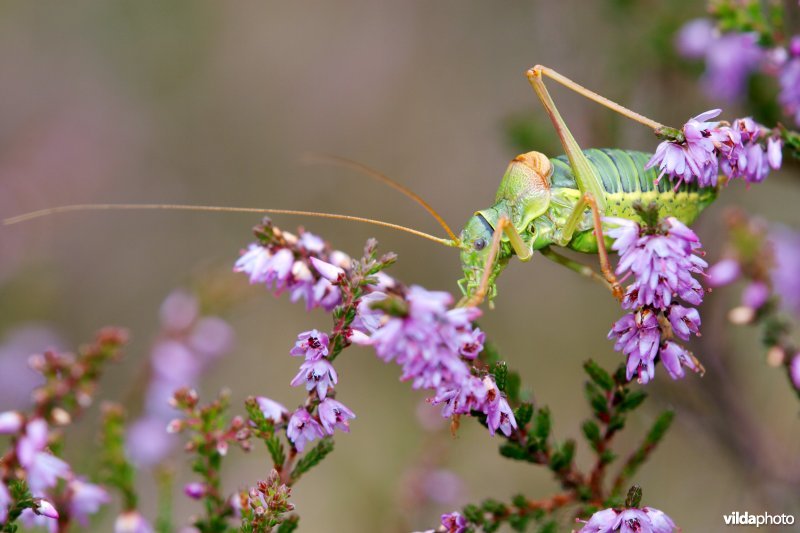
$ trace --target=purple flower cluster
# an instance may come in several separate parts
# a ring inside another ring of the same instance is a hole
[[[299,372],[291,382],[292,386],[305,385],[306,390],[315,394],[319,402],[317,406],[317,418],[313,416],[306,407],[300,407],[290,417],[287,427],[287,436],[292,442],[297,450],[302,452],[307,442],[333,434],[336,428],[349,433],[349,420],[355,418],[354,413],[342,403],[329,396],[338,380],[338,376],[333,366],[326,358],[329,352],[329,336],[314,329],[300,334],[296,343],[289,353],[294,356],[301,356],[305,359],[300,368]],[[267,399],[272,405],[266,408],[262,404],[262,410],[269,419],[268,412],[280,411],[283,407]]]
[[[263,284],[277,295],[288,291],[291,301],[305,300],[307,309],[320,307],[329,312],[341,303],[341,293],[338,287],[316,269],[312,262],[312,258],[323,258],[327,262],[349,268],[350,259],[346,254],[336,251],[326,254],[324,240],[308,232],[303,232],[299,238],[288,232],[281,232],[279,237],[268,244],[256,243],[250,244],[235,264],[234,271],[248,274],[251,284]]]
[[[64,482],[59,499],[69,514],[69,518],[77,520],[82,526],[87,527],[89,517],[110,501],[110,497],[105,489],[76,476],[68,463],[49,452],[50,431],[47,422],[40,418],[35,418],[25,423],[20,413],[12,412],[0,413],[0,434],[17,434],[14,451],[20,467],[25,470],[27,485],[37,504],[37,509],[28,508],[22,511],[20,519],[26,527],[46,526],[51,531],[57,531],[59,514],[51,502],[54,498],[51,493],[58,487],[60,479]],[[0,478],[0,524],[6,520],[11,499],[8,489]]]
[[[342,286],[346,276],[345,268],[350,268],[352,262],[349,256],[339,251],[327,252],[327,246],[321,238],[308,232],[301,232],[300,237],[276,229],[268,223],[257,229],[257,234],[267,237],[259,243],[251,244],[235,264],[233,271],[247,273],[252,284],[263,284],[277,295],[288,291],[291,301],[305,300],[307,309],[321,308],[329,312],[343,303]],[[289,418],[286,429],[288,438],[301,453],[308,442],[334,433],[335,429],[349,432],[349,420],[355,418],[354,413],[342,403],[331,397],[334,387],[338,382],[338,374],[328,358],[330,338],[328,334],[313,330],[300,333],[290,354],[304,359],[297,374],[291,382],[291,386],[303,386],[313,398],[310,403],[295,410]],[[266,417],[278,421],[286,412],[284,407],[266,398],[259,398],[259,403]]]
[[[472,372],[470,363],[483,349],[485,334],[478,328],[473,327],[472,322],[481,314],[478,308],[451,308],[453,300],[449,293],[432,291],[413,285],[404,295],[405,312],[399,316],[382,315],[377,328],[362,330],[363,336],[354,337],[354,342],[372,345],[381,360],[398,364],[402,370],[401,380],[411,381],[414,389],[428,389],[435,392],[431,403],[443,405],[442,416],[449,417],[478,411],[486,415],[490,433],[494,434],[498,429],[507,436],[517,427],[513,412],[491,375],[479,376]],[[361,319],[363,324],[373,323],[374,315]]]
[[[596,512],[579,531],[579,533],[610,533],[618,531],[622,533],[672,533],[677,527],[671,518],[661,511],[650,507],[645,507],[641,509],[631,508],[622,510],[610,508]]]
[[[315,391],[319,399],[324,400],[328,392],[338,381],[338,375],[332,364],[324,357],[328,355],[328,345],[329,339],[327,335],[316,330],[300,333],[294,348],[289,353],[294,356],[304,356],[305,360],[301,365],[298,373],[291,382],[292,386],[304,385],[307,391]]]
[[[777,77],[780,88],[779,100],[786,114],[793,118],[796,124],[800,125],[800,36],[795,36],[788,40],[788,45],[765,49],[758,42],[758,35],[752,32],[744,33],[729,32],[721,33],[716,29],[713,21],[708,19],[696,19],[689,22],[681,29],[676,38],[675,44],[679,53],[688,59],[701,59],[705,61],[706,69],[703,78],[703,86],[710,99],[720,99],[731,102],[741,99],[745,93],[748,78],[755,72],[760,71]]]
[[[218,359],[230,351],[233,345],[234,333],[229,324],[220,317],[200,315],[200,302],[194,295],[182,290],[176,290],[167,296],[160,308],[161,333],[151,352],[151,377],[146,396],[145,414],[130,426],[127,438],[127,447],[132,459],[140,466],[152,466],[163,460],[178,441],[165,432],[166,425],[175,415],[168,401],[178,388],[196,386],[202,374]]]
[[[25,509],[20,517],[27,527],[40,526],[49,527],[53,531],[57,530],[58,513],[51,503],[52,498],[46,493],[57,486],[59,480],[69,480],[73,476],[71,468],[66,462],[50,453],[48,449],[49,431],[48,424],[42,419],[38,418],[25,423],[21,414],[12,411],[0,414],[0,434],[17,435],[14,451],[20,467],[26,471],[28,487],[31,493],[38,501],[38,507],[35,511],[31,509]],[[7,487],[0,477],[0,524],[6,520],[12,499]]]
[[[742,293],[741,305],[747,312],[742,311],[741,316],[749,319],[766,304],[776,288],[780,289],[779,295],[782,310],[800,317],[800,279],[797,274],[800,270],[800,233],[787,227],[778,225],[768,228],[761,222],[753,221],[751,230],[759,233],[752,235],[769,243],[751,257],[745,258],[728,255],[712,266],[709,270],[709,284],[715,288],[727,285],[742,277],[748,278],[748,282]]]
[[[772,245],[774,263],[771,272],[771,280],[773,287],[779,288],[782,307],[788,312],[793,313],[796,317],[800,317],[800,275],[800,233],[784,226],[773,226],[769,233],[769,240]]]
[[[742,178],[749,183],[761,183],[772,169],[779,169],[782,163],[782,140],[780,135],[758,124],[750,118],[736,119],[732,125],[712,120],[720,114],[722,110],[714,109],[703,113],[689,120],[681,130],[681,139],[666,140],[659,144],[655,153],[645,167],[647,169],[657,166],[660,171],[659,180],[665,175],[676,181],[676,187],[682,183],[696,183],[702,187],[716,186],[720,172],[730,179]]]
[[[615,349],[627,356],[627,379],[637,378],[643,385],[653,379],[657,360],[661,360],[673,380],[684,377],[683,366],[697,372],[702,369],[692,354],[674,341],[674,336],[685,341],[692,335],[699,335],[700,317],[695,308],[682,306],[678,300],[691,305],[700,305],[705,291],[692,275],[704,273],[707,263],[697,255],[701,245],[695,233],[675,218],[669,216],[657,228],[650,230],[633,221],[616,218],[605,218],[606,222],[614,227],[606,233],[616,240],[612,247],[620,256],[616,272],[624,279],[633,276],[633,281],[627,288],[622,304],[629,312],[614,324],[607,337],[615,340]]]
[[[312,400],[294,411],[288,420],[287,435],[299,452],[309,442],[333,433],[336,428],[349,431],[349,421],[356,415],[331,395],[339,377],[329,358],[332,339],[337,336],[346,338],[345,342],[373,346],[381,360],[396,362],[402,369],[401,379],[411,381],[414,388],[433,390],[432,404],[443,404],[442,415],[448,417],[479,411],[485,415],[491,434],[499,430],[508,436],[517,427],[513,412],[491,375],[480,375],[472,370],[471,363],[483,349],[485,334],[471,323],[481,314],[477,308],[452,308],[453,300],[449,293],[428,291],[420,287],[403,288],[377,268],[370,282],[351,287],[349,277],[353,275],[353,261],[341,252],[328,252],[324,241],[305,231],[299,238],[266,224],[256,230],[261,242],[250,246],[237,262],[234,270],[248,274],[252,283],[263,283],[277,294],[289,290],[293,300],[305,299],[308,308],[320,307],[328,311],[339,305],[353,306],[355,317],[343,330],[339,325],[330,335],[314,330],[301,333],[289,354],[305,359],[291,385],[305,387]],[[397,300],[398,313],[372,307],[388,298]]]
[[[782,66],[779,76],[779,81],[781,89],[779,96],[779,100],[786,113],[791,116],[796,124],[800,125],[800,36],[796,36],[792,39],[789,51],[791,56]]]
[[[696,19],[687,23],[679,32],[676,38],[675,45],[680,54],[689,59],[704,59],[706,67],[702,82],[707,95],[713,99],[720,99],[730,102],[737,100],[744,94],[748,77],[759,67],[766,53],[757,44],[758,36],[753,33],[730,33],[719,35],[714,27],[713,21],[706,19]]]
[[[444,531],[448,533],[463,533],[467,532],[468,522],[464,516],[457,512],[450,513],[441,515],[441,524]]]

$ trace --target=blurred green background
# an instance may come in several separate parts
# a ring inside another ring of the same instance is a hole
[[[159,202],[304,209],[374,217],[441,234],[434,222],[410,201],[347,170],[301,165],[306,150],[341,155],[377,168],[418,192],[455,227],[491,202],[508,160],[522,150],[536,149],[554,155],[562,152],[523,71],[539,62],[659,121],[675,126],[716,104],[703,99],[692,68],[676,63],[671,43],[676,28],[704,11],[704,2],[606,1],[465,2],[456,0],[243,2],[175,1],[3,2],[0,6],[0,212],[3,217],[69,202]],[[228,316],[238,336],[236,351],[218,365],[201,388],[208,400],[222,387],[231,387],[236,406],[249,394],[266,395],[291,407],[303,401],[302,391],[288,387],[298,362],[286,355],[298,331],[329,327],[329,318],[247,285],[244,276],[228,273],[259,217],[202,213],[93,213],[56,216],[0,230],[0,327],[4,333],[28,321],[49,323],[72,347],[106,324],[125,325],[134,335],[124,362],[111,368],[102,385],[107,397],[124,400],[135,389],[158,325],[158,306],[168,293],[222,268],[221,278],[241,299]],[[635,480],[644,487],[644,502],[667,511],[686,532],[720,530],[723,514],[736,510],[789,512],[800,480],[798,405],[781,372],[765,366],[755,331],[727,326],[723,314],[735,302],[737,290],[711,293],[704,307],[704,340],[696,352],[714,351],[724,366],[674,383],[660,370],[649,406],[632,419],[619,451],[628,453],[660,409],[673,405],[679,412],[673,431]],[[559,489],[546,470],[501,459],[486,429],[467,421],[456,439],[420,429],[417,413],[422,396],[398,381],[398,368],[381,363],[369,350],[354,348],[336,362],[341,377],[337,396],[358,414],[350,434],[337,437],[337,451],[293,489],[302,531],[398,531],[435,526],[440,513],[488,496],[506,500],[518,492],[540,499]],[[583,399],[581,362],[591,356],[610,368],[622,360],[604,336],[621,311],[604,290],[537,256],[528,264],[513,263],[500,280],[497,307],[480,322],[541,404],[553,408],[557,438],[580,437],[580,422],[589,414]],[[457,253],[408,235],[346,223],[275,217],[276,224],[289,229],[301,224],[354,256],[371,235],[400,258],[390,273],[406,282],[454,292],[460,273]],[[712,261],[721,254],[724,207],[731,204],[797,228],[800,222],[796,164],[749,191],[735,183],[696,225]],[[564,90],[551,87],[558,105],[581,145],[653,150],[656,143],[650,132]],[[415,505],[408,502],[408,471],[436,449],[437,464],[462,476],[466,488],[452,505]],[[258,448],[255,454],[232,453],[226,480],[231,492],[267,475],[268,455]],[[88,453],[98,410],[95,406],[69,441]],[[739,402],[737,409],[722,410],[704,390],[720,386]],[[153,516],[156,505],[151,474],[141,473],[145,512]],[[200,509],[178,494],[175,515],[182,518]],[[91,460],[72,451],[76,469],[87,472]],[[181,455],[174,462],[189,479]],[[591,461],[584,445],[578,461]],[[97,529],[107,531],[111,512]]]

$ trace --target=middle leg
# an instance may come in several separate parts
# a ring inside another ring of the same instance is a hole
[[[622,288],[616,277],[611,267],[607,250],[605,244],[605,240],[602,225],[602,218],[599,207],[596,200],[591,193],[587,192],[577,202],[564,227],[561,241],[558,243],[563,246],[567,246],[571,240],[583,216],[585,209],[589,207],[592,214],[593,230],[597,244],[597,250],[601,271],[605,279],[609,285],[613,294],[616,299],[621,301],[624,295]]]

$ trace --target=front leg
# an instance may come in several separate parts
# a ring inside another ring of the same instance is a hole
[[[511,222],[506,216],[502,216],[494,229],[492,239],[483,268],[480,284],[474,294],[465,297],[459,302],[459,306],[477,306],[481,304],[489,292],[489,287],[492,273],[499,251],[503,234],[507,236],[512,247],[521,261],[529,261],[533,255],[533,251],[530,245],[526,244],[519,233]]]

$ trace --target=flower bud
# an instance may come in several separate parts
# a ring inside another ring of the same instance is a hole
[[[225,456],[227,454],[229,446],[228,445],[227,441],[221,440],[220,439],[217,443],[216,447],[217,451],[221,456]]]
[[[71,423],[71,416],[67,411],[60,407],[56,407],[51,410],[50,415],[53,422],[57,425],[61,426],[65,426]]]
[[[117,533],[151,533],[153,530],[149,523],[144,518],[141,514],[134,510],[135,511],[127,511],[120,514],[115,521],[114,532]]]
[[[731,323],[738,325],[745,325],[751,323],[755,317],[755,311],[753,308],[746,306],[739,306],[730,310],[728,314],[728,318]]]
[[[197,482],[187,483],[184,487],[184,492],[187,497],[197,500],[202,498],[206,493],[206,487],[203,483]]]
[[[781,347],[777,346],[772,346],[768,351],[766,357],[767,364],[772,367],[777,367],[783,364],[786,356],[785,351]]]
[[[8,411],[0,413],[0,434],[10,434],[17,433],[21,428],[24,420],[21,414],[16,411]]]
[[[167,433],[173,434],[178,433],[184,429],[184,425],[182,420],[177,418],[172,420],[167,424],[166,429]]]
[[[344,270],[329,263],[323,261],[315,257],[311,257],[311,263],[319,273],[323,277],[332,282],[336,282],[339,278],[339,276],[344,275]]]
[[[53,505],[48,501],[44,499],[38,500],[38,505],[35,511],[38,514],[53,519],[59,519],[59,514]]]

